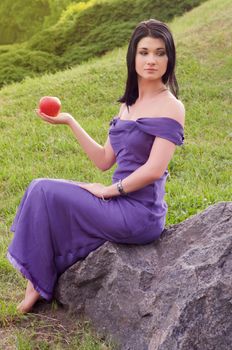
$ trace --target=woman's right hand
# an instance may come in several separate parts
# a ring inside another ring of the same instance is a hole
[[[69,125],[70,121],[74,119],[73,118],[71,114],[63,112],[58,114],[56,117],[52,117],[47,115],[43,113],[38,109],[35,110],[35,111],[38,116],[43,120],[51,124],[62,124]]]

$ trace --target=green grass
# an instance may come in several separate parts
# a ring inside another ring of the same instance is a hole
[[[23,16],[16,16],[12,23],[8,19],[8,23],[13,25],[15,20],[17,25],[19,20],[26,21],[26,27],[28,35],[31,31],[31,36],[21,44],[4,46],[2,50],[0,45],[0,87],[13,82],[20,81],[25,77],[34,77],[46,72],[54,72],[58,70],[73,66],[96,56],[100,56],[117,47],[121,47],[127,43],[132,31],[139,21],[153,17],[165,21],[169,21],[174,17],[182,14],[205,0],[182,0],[177,3],[170,0],[161,1],[155,0],[88,0],[72,3],[68,7],[69,0],[58,1],[52,0],[46,0],[43,2],[45,7],[49,5],[50,12],[44,17],[44,23],[40,25],[41,0],[37,0],[32,7],[21,4],[21,8],[20,12]],[[11,8],[18,7],[22,0],[18,0]],[[13,33],[23,34],[22,30],[14,30]],[[26,6],[25,12],[27,15],[26,19],[22,8]],[[25,20],[30,16],[35,20],[29,21]],[[38,12],[38,16],[34,19],[34,14]],[[8,25],[3,25],[5,31]],[[1,17],[1,5],[0,6],[0,19]],[[60,17],[57,16],[60,10]],[[39,9],[37,12],[36,5]],[[9,8],[9,4],[5,8]]]
[[[29,314],[25,316],[19,316],[16,314],[12,315],[12,319],[7,315],[8,319],[7,323],[1,325],[1,328],[4,332],[4,337],[0,341],[0,349],[9,350],[13,349],[22,350],[62,350],[64,349],[71,350],[75,349],[80,350],[109,350],[114,348],[107,346],[99,337],[99,336],[92,331],[88,322],[80,324],[72,318],[67,323],[67,316],[65,321],[62,314],[63,319],[54,312],[50,312],[50,314],[40,312],[39,314]],[[10,311],[8,307],[8,312]]]
[[[13,345],[17,340],[21,347],[44,349],[50,344],[45,336],[33,335],[34,326],[31,319],[24,320],[15,315],[15,305],[22,296],[25,282],[6,261],[5,254],[11,238],[9,228],[22,195],[26,187],[33,178],[43,177],[62,178],[84,181],[95,181],[110,184],[113,169],[104,173],[96,170],[77,144],[68,127],[47,125],[37,118],[33,111],[42,95],[56,95],[63,101],[63,110],[71,112],[91,136],[101,143],[106,140],[109,120],[118,113],[119,106],[115,101],[123,93],[126,73],[125,61],[126,47],[114,50],[100,59],[93,59],[75,68],[34,79],[28,78],[22,83],[3,88],[0,92],[0,127],[1,131],[0,146],[0,287],[1,300],[0,305],[0,322],[4,329],[4,336],[0,338],[0,349],[9,332],[13,330],[14,338],[9,338]],[[211,0],[170,24],[176,40],[178,61],[177,74],[180,86],[181,98],[186,108],[185,145],[177,150],[169,168],[171,175],[166,188],[167,192],[166,199],[169,206],[167,225],[177,223],[219,201],[230,201],[232,192],[231,177],[232,160],[231,149],[232,144],[231,105],[231,75],[232,61],[231,57],[232,5],[230,0]],[[78,333],[76,339],[72,333],[68,339],[69,343],[83,341],[83,349],[101,349],[101,345],[86,345],[87,340]],[[65,337],[59,340],[55,337],[58,346],[65,348]],[[22,324],[26,325],[28,332],[22,338]],[[21,335],[16,336],[17,330],[21,330]],[[40,318],[35,315],[34,322]],[[77,349],[81,349],[80,345],[75,345]],[[95,340],[89,336],[93,344]]]

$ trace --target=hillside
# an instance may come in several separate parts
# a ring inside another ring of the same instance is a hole
[[[161,1],[155,0],[91,0],[83,2],[76,1],[71,3],[70,0],[57,1],[53,0],[37,0],[31,7],[19,0],[12,4],[12,9],[9,14],[14,16],[7,26],[3,11],[6,0],[0,6],[0,19],[2,15],[4,24],[2,29],[4,34],[8,30],[12,35],[18,35],[21,39],[30,36],[27,41],[19,44],[0,46],[0,87],[15,81],[21,81],[24,77],[40,75],[46,72],[54,72],[78,64],[95,56],[100,56],[117,47],[121,47],[128,41],[131,31],[139,21],[149,18],[156,18],[165,21],[169,21],[174,17],[182,14],[202,2],[204,0],[180,0],[177,4],[170,0]],[[21,16],[17,16],[18,11],[14,10],[18,6]],[[26,5],[26,12],[22,11]],[[24,28],[22,22],[26,23]],[[42,1],[43,6],[39,6]]]
[[[11,236],[9,229],[21,197],[26,187],[33,178],[44,177],[61,178],[110,184],[113,169],[103,173],[95,169],[84,154],[67,127],[47,125],[35,116],[34,109],[42,95],[56,95],[63,101],[63,111],[69,111],[95,140],[102,143],[106,140],[109,121],[118,113],[119,104],[115,101],[124,91],[126,67],[125,62],[126,46],[114,50],[99,58],[95,58],[74,68],[54,74],[48,74],[38,78],[28,78],[24,81],[2,88],[0,92],[0,128],[1,132],[0,145],[0,278],[0,324],[3,330],[0,340],[0,348],[7,349],[6,345],[12,344],[12,349],[23,338],[28,345],[27,349],[49,349],[49,344],[59,343],[58,348],[67,349],[67,331],[65,336],[57,325],[57,331],[51,319],[45,322],[51,322],[51,333],[49,338],[41,330],[41,315],[32,315],[27,319],[21,319],[15,316],[15,304],[22,297],[24,282],[4,258]],[[211,204],[221,201],[231,201],[232,188],[231,183],[232,153],[231,92],[232,48],[231,44],[232,24],[232,4],[230,0],[211,0],[170,23],[177,46],[177,76],[180,87],[180,99],[185,103],[186,111],[185,145],[178,149],[169,167],[170,177],[166,187],[166,199],[169,207],[167,225],[177,223],[206,208]],[[77,346],[79,350],[101,350],[100,346]],[[73,344],[73,333],[69,339],[69,344]],[[18,350],[27,348],[22,345]],[[44,342],[40,347],[39,341]]]
[[[103,175],[85,170],[77,164],[87,164],[87,161],[79,151],[68,130],[61,128],[49,128],[34,117],[33,111],[41,95],[58,95],[63,102],[63,110],[68,110],[77,117],[93,136],[103,141],[107,128],[107,121],[118,109],[116,99],[122,94],[124,86],[125,62],[125,48],[117,49],[100,59],[94,59],[87,64],[83,64],[73,69],[53,75],[46,75],[40,79],[28,79],[20,85],[16,84],[2,89],[0,93],[0,109],[2,134],[0,159],[3,166],[1,173],[1,207],[7,212],[13,213],[17,200],[15,193],[21,192],[32,177],[42,175],[59,177],[84,178],[91,182],[97,175],[98,179]],[[219,3],[215,0],[214,9],[210,7],[211,2],[204,4],[184,17],[173,22],[171,26],[176,36],[178,55],[178,73],[180,84],[181,98],[186,105],[187,113],[186,144],[180,151],[173,164],[180,178],[168,185],[176,189],[172,195],[177,198],[177,190],[179,187],[184,209],[182,215],[180,203],[178,205],[176,218],[182,219],[211,203],[228,198],[230,151],[230,139],[229,134],[231,123],[228,116],[231,109],[229,101],[231,58],[230,34],[231,30],[231,5],[229,0],[224,0]],[[104,126],[99,135],[99,123]],[[15,140],[13,150],[10,152],[12,146],[11,139]],[[192,184],[192,178],[197,179],[197,184]],[[220,22],[220,32],[215,24]],[[70,155],[67,168],[67,155]],[[215,187],[221,190],[215,192]],[[35,166],[34,155],[37,161]],[[5,204],[6,199],[10,205]],[[204,13],[200,12],[203,7]]]

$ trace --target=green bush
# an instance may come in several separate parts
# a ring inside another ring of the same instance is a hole
[[[63,11],[64,10],[71,4],[81,2],[85,2],[89,0],[48,0],[47,0],[49,5],[50,11],[50,15],[45,17],[44,26],[46,27],[55,24],[59,19]]]
[[[14,82],[19,81],[28,76],[34,76],[46,72],[54,72],[58,70],[62,65],[60,59],[54,55],[45,52],[39,51],[33,51],[25,49],[14,49],[4,53],[0,55],[0,78],[1,76],[0,86]]]
[[[68,5],[79,2],[76,0],[28,0],[1,0],[0,5],[0,34],[1,32],[0,40],[0,44],[9,44],[18,42],[22,42],[29,39],[32,36],[43,29],[56,23],[59,19],[62,13],[62,11],[66,9]],[[88,0],[81,0],[86,1]]]
[[[0,44],[9,44],[17,42],[21,42],[26,40],[37,32],[42,29],[44,17],[50,15],[50,10],[48,0],[1,0],[0,7],[0,19],[1,17],[0,26]]]
[[[96,46],[103,45],[102,41],[103,39],[106,47],[113,41],[116,47],[121,46],[128,41],[131,31],[139,21],[151,18],[156,18],[164,21],[168,21],[175,16],[180,15],[184,12],[200,4],[203,0],[182,0],[177,3],[170,0],[163,1],[157,0],[91,0],[85,3],[72,4],[64,11],[59,21],[53,26],[39,33],[31,38],[28,43],[28,48],[41,50],[59,55],[66,53],[66,57],[74,44],[84,48],[94,42]],[[117,31],[110,27],[117,27]],[[121,35],[125,33],[125,38]],[[78,62],[82,60],[80,56]],[[112,44],[109,48],[112,49]]]

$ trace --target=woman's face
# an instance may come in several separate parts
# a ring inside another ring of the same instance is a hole
[[[135,59],[135,69],[140,79],[153,80],[161,79],[167,70],[168,58],[166,51],[165,44],[163,40],[158,38],[148,37],[144,37],[138,42],[137,47]]]

